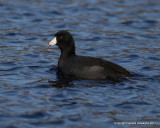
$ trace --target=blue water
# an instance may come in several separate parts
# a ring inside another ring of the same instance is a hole
[[[160,127],[160,36],[160,0],[149,0],[89,0],[85,1],[79,0],[17,0],[1,0],[0,3],[0,128],[45,128],[104,128],[108,127],[112,128],[145,127]],[[73,81],[61,87],[56,87],[49,81],[57,81],[56,73],[57,63],[60,53],[58,47],[48,47],[47,44],[54,36],[56,32],[63,29],[70,31],[75,39],[76,45],[76,54],[81,55],[94,56],[108,60],[118,64],[124,67],[132,73],[134,77],[128,79],[118,83],[114,83],[103,81]],[[139,122],[145,123],[146,122],[151,124],[140,124]],[[136,122],[136,124],[129,124],[129,122]]]

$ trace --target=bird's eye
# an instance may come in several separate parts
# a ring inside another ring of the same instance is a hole
[[[59,39],[62,40],[63,38],[63,36],[60,36]]]

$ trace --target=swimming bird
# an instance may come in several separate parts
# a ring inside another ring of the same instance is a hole
[[[84,79],[87,80],[111,80],[116,81],[120,78],[127,77],[131,76],[131,75],[127,70],[122,67],[121,66],[109,61],[104,60],[100,58],[93,57],[87,56],[82,56],[76,55],[75,48],[75,44],[74,40],[72,36],[69,32],[65,30],[61,30],[55,34],[55,37],[50,41],[48,45],[50,46],[55,45],[57,45],[61,52],[60,59],[59,57],[58,64],[58,68],[66,78],[73,78],[80,80]]]

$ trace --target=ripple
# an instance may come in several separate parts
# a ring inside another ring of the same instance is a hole
[[[112,123],[118,120],[123,122],[137,120],[158,119],[159,115],[160,97],[160,89],[159,85],[160,81],[160,67],[159,63],[160,59],[159,45],[160,39],[159,28],[160,22],[160,2],[156,1],[149,2],[145,0],[133,1],[126,0],[122,1],[109,1],[90,0],[86,1],[72,0],[65,1],[37,0],[33,1],[21,0],[17,0],[11,1],[1,0],[0,5],[1,24],[0,27],[0,115],[0,127],[9,128],[34,127],[32,128],[43,127],[51,128],[56,127],[106,127],[106,126],[118,128],[124,126],[117,126]],[[103,58],[121,65],[130,71],[133,76],[116,83],[108,81],[87,81],[87,80],[58,83],[57,72],[57,66],[60,53],[58,47],[47,47],[48,42],[52,39],[55,33],[62,29],[67,29],[73,34],[76,44],[77,54]]]
[[[146,23],[151,24],[157,24],[158,22],[154,20],[145,20]]]
[[[32,22],[42,22],[44,20],[40,19],[36,19],[32,20]]]
[[[13,67],[11,66],[16,66],[15,62],[11,61],[7,61],[9,62],[0,62],[1,69],[3,67],[11,67],[9,66]]]
[[[154,69],[151,67],[143,67],[142,69],[144,70],[151,71]]]
[[[148,59],[155,61],[160,61],[160,58],[156,57],[149,57]]]
[[[22,55],[24,56],[34,58],[38,58],[38,55],[29,53],[30,54]]]
[[[25,12],[27,13],[23,13],[23,15],[28,17],[33,16],[35,15],[33,13]]]
[[[128,26],[133,24],[135,22],[133,21],[125,21],[120,24],[123,24]]]
[[[6,72],[11,71],[15,71],[23,68],[21,67],[12,67],[14,68],[4,69],[0,69],[0,71],[5,71]]]
[[[135,59],[139,58],[141,56],[134,54],[126,56],[126,58]]]
[[[33,118],[37,118],[35,119],[39,118],[42,118],[46,116],[46,113],[42,112],[30,112],[32,113],[28,113],[20,115],[20,117],[32,119]]]
[[[30,38],[26,38],[26,40],[37,40],[37,38],[35,37],[28,37]]]
[[[1,4],[0,4],[1,7],[5,5]]]
[[[44,120],[40,122],[39,121],[31,123],[33,125],[38,126],[42,126],[55,125],[60,125],[64,124],[64,121],[62,119],[52,120],[54,119],[50,120],[52,119],[48,120]]]
[[[118,104],[115,105],[115,107],[120,107],[126,109],[124,108],[129,109],[133,109],[135,106],[136,105],[140,106],[138,105],[145,105],[143,106],[148,105],[152,105],[150,103],[139,101],[141,102],[125,102]]]
[[[11,36],[16,36],[18,34],[16,33],[9,33],[6,35]]]
[[[49,12],[50,14],[57,15],[64,15],[59,11],[53,10]]]

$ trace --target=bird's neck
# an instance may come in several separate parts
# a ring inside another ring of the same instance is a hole
[[[61,68],[63,68],[65,66],[65,62],[68,60],[70,59],[68,58],[72,58],[71,57],[76,55],[75,52],[75,47],[74,46],[69,48],[63,49],[61,49],[61,53],[60,58],[58,63],[58,67]]]
[[[64,59],[66,59],[70,57],[75,55],[75,44],[73,39],[71,37],[71,39],[67,41],[71,42],[69,44],[71,45],[67,47],[67,46],[60,48],[61,52],[61,57]],[[68,44],[68,43],[67,42],[67,44]]]
[[[67,60],[67,58],[72,56],[75,55],[75,47],[74,46],[69,48],[63,49],[61,51],[61,55],[60,58],[61,56],[64,60],[66,58]]]

